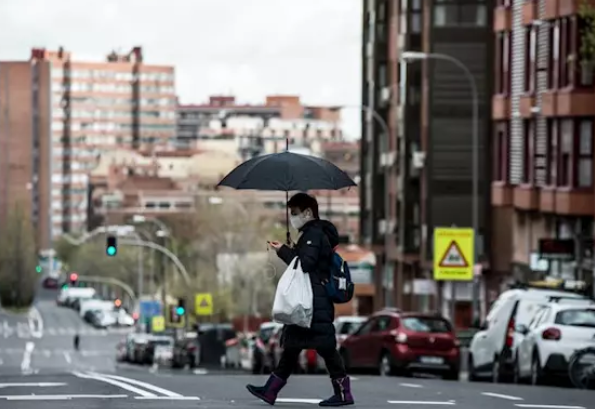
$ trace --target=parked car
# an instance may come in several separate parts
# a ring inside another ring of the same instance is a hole
[[[366,320],[356,332],[348,336],[340,347],[340,352],[348,369],[372,369],[382,375],[405,374],[412,372],[418,372],[438,374],[449,380],[459,380],[460,356],[459,344],[450,322],[440,315],[423,314],[416,312],[403,312],[397,309],[388,309],[376,313]]]
[[[120,341],[116,346],[116,361],[118,362],[122,362],[126,361],[127,354],[126,353],[126,344],[125,339],[124,341]]]
[[[196,333],[187,333],[185,339],[176,342],[173,347],[171,364],[172,368],[183,368],[187,366],[193,368],[196,366],[197,362],[198,338]]]
[[[367,319],[367,317],[353,316],[343,316],[336,318],[334,323],[337,337],[338,348],[342,342],[351,334],[357,330]]]
[[[503,292],[492,305],[485,320],[480,326],[479,330],[473,337],[469,346],[468,367],[470,381],[474,381],[484,378],[490,378],[494,383],[513,379],[518,346],[526,336],[514,329],[518,326],[528,326],[542,304],[556,300],[561,304],[568,302],[572,302],[588,300],[585,296],[572,292],[548,288],[526,286],[522,285]]]
[[[571,357],[575,351],[595,345],[595,303],[588,306],[561,304],[549,304],[540,309],[528,325],[518,324],[515,330],[524,336],[517,349],[515,360],[515,381],[520,382],[529,379],[533,385],[542,384],[548,377],[555,376],[568,377],[568,365]]]
[[[57,278],[53,277],[47,277],[43,280],[42,284],[44,288],[49,289],[57,289],[59,284],[59,282]]]
[[[269,342],[273,335],[279,335],[282,325],[274,322],[266,322],[260,325],[260,329],[253,339],[254,343],[254,346],[252,354],[252,373],[257,374],[270,372],[273,368],[276,361],[275,356],[278,353],[274,350],[278,346],[276,341],[272,343],[273,349],[271,352],[271,346]]]
[[[146,340],[142,353],[141,364],[151,365],[155,363],[156,351],[159,347],[164,347],[173,348],[173,338],[168,336],[154,335],[149,335]]]

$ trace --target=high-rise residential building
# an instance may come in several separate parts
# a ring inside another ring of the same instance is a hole
[[[57,51],[33,49],[28,62],[0,62],[0,69],[4,67],[0,89],[3,118],[0,122],[2,141],[10,150],[8,159],[0,162],[0,169],[5,175],[11,168],[13,175],[19,174],[27,181],[30,194],[25,199],[31,203],[32,214],[44,227],[38,227],[43,238],[42,247],[49,245],[51,238],[66,232],[74,232],[85,229],[86,224],[88,192],[88,173],[94,167],[102,153],[118,147],[128,147],[140,150],[164,150],[172,148],[175,135],[175,113],[176,107],[174,67],[145,64],[141,47],[136,47],[128,54],[110,53],[103,62],[78,61],[68,52],[61,48]],[[12,203],[16,197],[11,192],[21,188],[21,181],[3,178],[8,187],[0,191],[0,203]],[[31,159],[31,168],[18,172],[10,163],[22,159],[14,157],[19,151],[26,152]],[[10,188],[15,182],[19,187]]]
[[[593,21],[590,16],[595,10],[595,1],[499,0],[494,11],[495,51],[495,83],[492,118],[494,131],[492,198],[494,225],[492,247],[497,257],[493,257],[492,266],[497,272],[511,272],[516,279],[542,278],[546,276],[593,281],[593,225],[595,197],[593,178],[595,101],[593,39]],[[540,260],[545,248],[539,249],[539,241],[549,238],[559,254],[554,260]],[[575,243],[562,249],[562,243]]]
[[[369,108],[362,115],[360,204],[361,208],[360,236],[363,243],[374,248],[379,261],[376,273],[377,307],[393,304],[406,309],[424,309],[435,308],[448,312],[449,285],[432,281],[433,229],[437,227],[470,227],[472,223],[472,175],[473,115],[471,85],[463,69],[450,61],[439,60],[431,56],[421,61],[399,62],[403,51],[439,54],[455,58],[470,72],[478,91],[479,113],[479,260],[484,263],[484,277],[490,274],[487,254],[490,223],[489,212],[489,181],[490,157],[487,148],[491,133],[489,120],[492,89],[493,35],[491,23],[493,0],[365,0],[363,8],[362,87],[362,104]],[[463,282],[456,289],[457,320],[470,321],[472,292],[470,283]]]

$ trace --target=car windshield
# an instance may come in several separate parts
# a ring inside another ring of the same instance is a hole
[[[338,325],[338,334],[341,335],[347,335],[351,334],[357,330],[361,325],[363,323],[359,322],[344,322]]]
[[[555,323],[560,325],[571,326],[584,327],[595,328],[595,309],[572,309],[558,312],[556,316]]]
[[[436,333],[447,333],[451,332],[451,327],[449,323],[443,319],[439,318],[425,317],[407,317],[402,320],[403,326],[407,329],[411,331],[417,332]]]

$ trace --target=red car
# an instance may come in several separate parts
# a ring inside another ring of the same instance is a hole
[[[394,309],[389,309],[374,314],[353,334],[348,337],[341,345],[340,352],[348,369],[373,369],[382,375],[405,374],[416,372],[438,374],[449,380],[458,380],[460,368],[460,351],[459,342],[449,321],[441,316],[414,312],[407,313]]]
[[[46,277],[43,281],[43,287],[47,289],[57,289],[58,287],[58,279],[57,279],[53,277]]]

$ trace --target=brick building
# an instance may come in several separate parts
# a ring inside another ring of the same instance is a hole
[[[493,248],[498,257],[493,257],[493,269],[505,273],[511,273],[516,278],[525,279],[541,275],[592,281],[593,221],[595,199],[593,181],[593,132],[595,112],[595,94],[593,56],[588,54],[592,36],[593,24],[582,17],[578,7],[584,2],[549,0],[500,0],[495,10],[494,19],[496,68],[492,118],[494,131],[492,199],[493,213]],[[569,239],[575,241],[576,259],[570,262],[553,261],[538,269],[534,266],[539,239]],[[587,5],[593,12],[595,3],[588,0]]]

